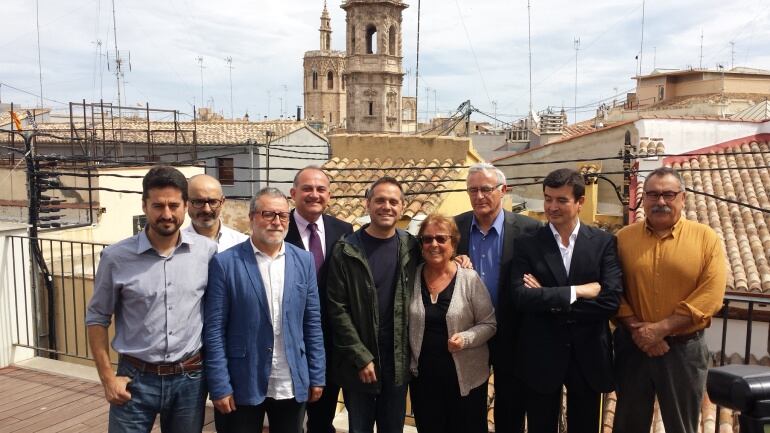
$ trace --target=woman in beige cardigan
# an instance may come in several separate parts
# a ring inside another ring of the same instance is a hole
[[[487,341],[494,335],[496,328],[494,311],[488,291],[475,271],[458,267],[453,258],[460,235],[454,220],[432,213],[422,223],[418,236],[421,242],[424,263],[418,267],[409,313],[410,324],[411,370],[414,377],[410,385],[412,405],[417,429],[420,433],[445,433],[449,432],[468,433],[487,432],[486,402],[489,373],[489,356]]]

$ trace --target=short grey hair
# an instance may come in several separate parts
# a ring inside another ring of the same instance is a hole
[[[495,174],[497,178],[497,182],[502,185],[506,185],[507,183],[505,174],[501,170],[490,163],[480,162],[481,163],[476,163],[470,166],[466,180],[473,174],[478,172],[489,173],[491,172]]]
[[[649,179],[653,177],[657,177],[674,176],[679,181],[680,187],[684,192],[685,188],[685,183],[682,174],[673,168],[668,166],[662,166],[664,167],[659,167],[650,172],[645,179],[643,185],[643,189],[645,189],[647,183]]]
[[[275,188],[271,187],[265,187],[258,191],[255,196],[251,199],[249,209],[249,215],[253,215],[257,210],[257,203],[261,197],[266,196],[277,198],[281,198],[284,200],[288,201],[285,195],[279,190]]]

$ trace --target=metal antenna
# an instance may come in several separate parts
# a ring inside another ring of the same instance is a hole
[[[578,54],[580,47],[580,41],[579,37],[574,39],[575,59],[575,79],[574,102],[574,123],[577,123],[577,100],[578,78]]]
[[[228,66],[229,72],[230,95],[230,104],[231,114],[230,118],[234,120],[233,98],[232,75],[232,68],[233,70],[232,62],[232,58],[233,57],[229,56],[225,58],[225,60]]]
[[[40,1],[36,0],[35,5],[36,20],[37,40],[37,52],[39,72],[40,100],[40,108],[43,108],[44,105],[43,96],[42,66],[41,60],[40,37],[39,14],[39,2]]]
[[[197,56],[196,60],[199,65],[200,69],[200,73],[201,93],[201,106],[205,106],[204,92],[203,79],[203,69],[205,68],[203,62],[204,64],[204,58],[201,56]]]
[[[529,62],[529,111],[528,116],[532,115],[533,106],[532,95],[532,58],[531,35],[531,7],[530,0],[528,0],[527,4],[528,18],[528,40]]]

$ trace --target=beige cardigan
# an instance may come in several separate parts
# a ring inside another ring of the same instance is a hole
[[[454,289],[446,317],[448,333],[450,337],[459,331],[464,341],[464,348],[452,354],[456,370],[461,396],[467,396],[471,390],[483,384],[489,378],[489,353],[487,342],[496,332],[496,319],[490,296],[486,287],[475,271],[458,267]],[[417,267],[412,298],[409,310],[409,336],[412,355],[410,369],[414,376],[418,376],[418,363],[425,329],[425,312],[421,292],[421,275],[424,264]]]

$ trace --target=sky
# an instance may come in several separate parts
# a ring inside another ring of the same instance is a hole
[[[319,49],[318,31],[323,0],[268,1],[264,0],[130,0],[114,0],[118,48],[124,61],[123,105],[175,110],[189,114],[202,102],[227,117],[249,113],[251,119],[292,115],[302,103],[302,59],[305,51]],[[532,106],[534,111],[566,108],[570,121],[591,118],[598,104],[633,89],[640,51],[644,75],[656,68],[742,66],[770,70],[770,0],[592,0],[531,0]],[[527,0],[421,0],[419,82],[416,86],[417,0],[407,0],[409,7],[403,12],[404,96],[412,96],[419,85],[421,119],[452,112],[466,99],[476,108],[507,123],[525,116],[530,108]],[[111,0],[27,0],[4,3],[0,28],[0,102],[38,107],[41,83],[45,106],[64,111],[69,101],[117,102],[115,70],[115,34]],[[338,1],[329,1],[333,49],[345,50],[345,14]],[[472,120],[491,120],[475,113]],[[232,75],[232,111],[230,95],[230,71]],[[130,71],[124,71],[130,53]],[[575,51],[575,39],[580,39],[579,50]]]

